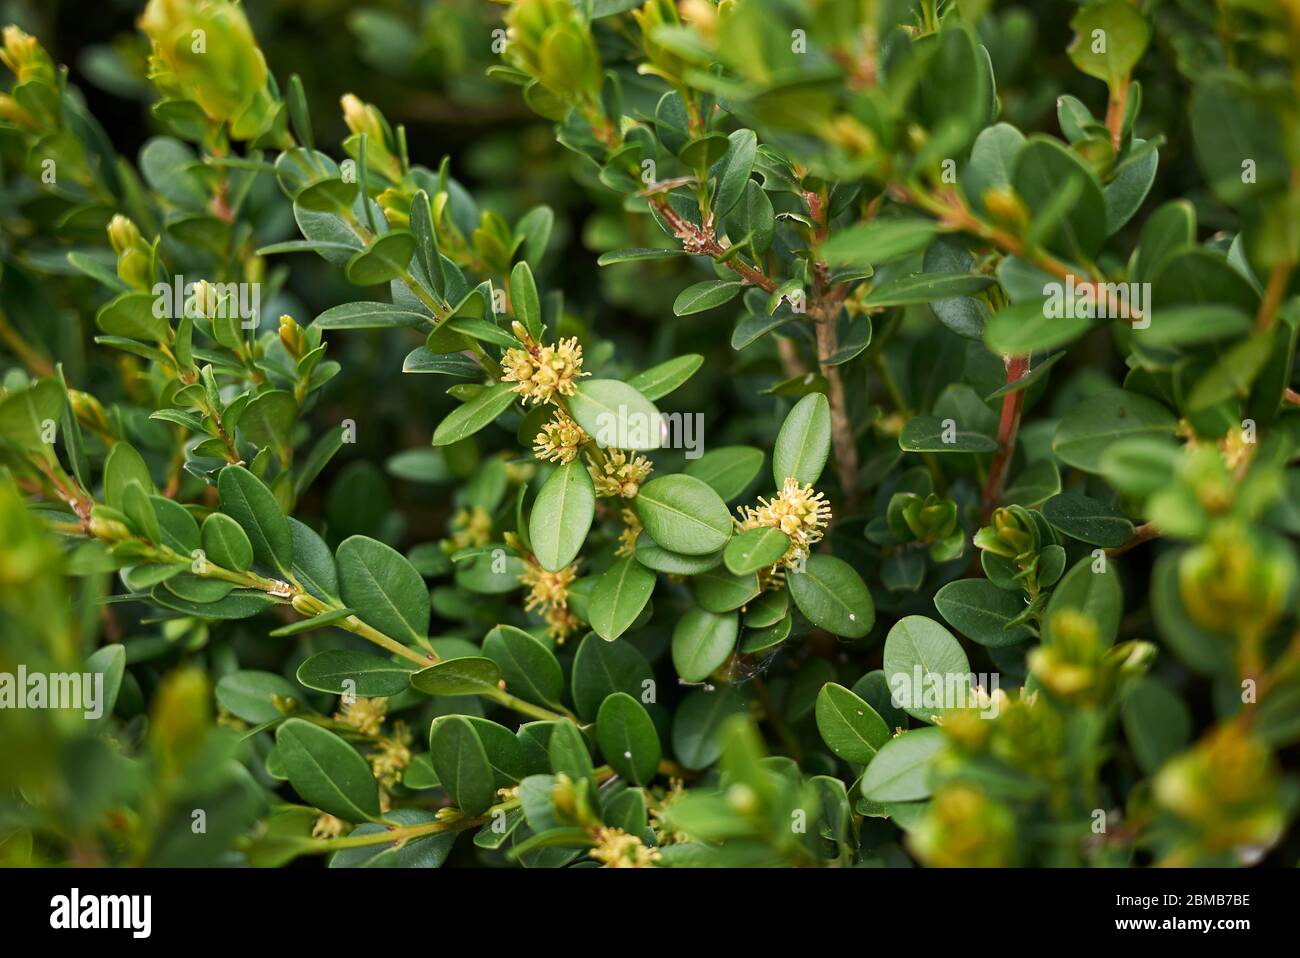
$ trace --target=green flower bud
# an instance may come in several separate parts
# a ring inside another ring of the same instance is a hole
[[[227,0],[150,0],[138,23],[153,43],[151,78],[156,78],[185,98],[195,101],[213,121],[219,123],[232,121],[247,110],[267,81],[267,68],[242,7]]]
[[[929,811],[910,836],[911,846],[926,864],[935,867],[1005,867],[1013,864],[1015,839],[1015,818],[1006,807],[988,798],[982,791],[964,782],[945,785],[935,794]]]

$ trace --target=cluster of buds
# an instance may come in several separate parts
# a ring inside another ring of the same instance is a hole
[[[647,62],[640,68],[641,72],[657,75],[670,83],[679,84],[689,65],[674,51],[657,40],[655,34],[662,29],[681,30],[682,22],[676,3],[671,0],[649,0],[639,9],[633,10],[631,15],[640,29],[642,49]]]
[[[940,787],[934,795],[927,813],[909,835],[909,845],[925,864],[932,867],[1007,867],[1013,864],[1015,845],[1015,820],[1011,811],[970,784],[955,782]]]
[[[144,240],[138,228],[132,220],[120,214],[115,214],[110,221],[107,231],[111,246],[117,256],[117,276],[132,290],[147,291],[153,288],[155,271],[153,247]]]
[[[1279,840],[1286,828],[1282,784],[1276,761],[1268,747],[1237,723],[1220,726],[1188,752],[1165,763],[1155,778],[1154,793],[1157,803],[1172,814],[1191,832],[1185,846],[1174,852],[1174,863],[1194,864],[1198,852],[1213,856],[1228,853],[1235,855],[1239,863],[1253,864],[1260,854]]]
[[[1227,635],[1262,636],[1286,610],[1295,573],[1294,562],[1287,546],[1230,520],[1225,520],[1215,524],[1204,542],[1187,550],[1179,559],[1178,572],[1179,593],[1188,615],[1201,627]]]
[[[35,39],[16,26],[10,25],[3,30],[3,45],[0,49],[0,60],[16,77],[15,96],[0,95],[0,120],[5,120],[38,133],[57,124],[57,107],[51,107],[51,99],[56,104],[58,99],[33,93],[42,87],[52,91],[56,84],[56,75],[52,60]]]
[[[228,0],[150,0],[139,20],[139,28],[151,39],[150,77],[167,95],[195,102],[213,123],[231,123],[231,133],[238,139],[250,139],[271,123],[276,107],[266,89],[268,70],[242,6]]]
[[[394,153],[395,141],[389,124],[377,107],[364,102],[352,93],[345,93],[340,100],[343,119],[351,135],[343,144],[344,150],[355,159],[359,158],[359,139],[363,134],[367,137],[366,150],[367,168],[373,170],[392,183],[401,180],[401,165]],[[389,203],[400,213],[403,205],[390,196]],[[410,198],[406,197],[404,206],[406,216],[409,221]],[[388,206],[384,206],[387,217]]]
[[[588,471],[591,477],[598,497],[634,499],[640,488],[653,469],[652,463],[644,456],[627,454],[624,450],[610,449],[599,463],[588,456]]]
[[[973,539],[975,546],[986,553],[1011,562],[1015,567],[1014,577],[1031,597],[1038,596],[1041,589],[1055,581],[1044,581],[1040,576],[1040,561],[1044,547],[1058,544],[1056,533],[1040,514],[1018,504],[995,509],[990,518],[990,524],[978,530]],[[1059,575],[1061,569],[1056,569],[1054,574]]]
[[[572,564],[554,572],[549,572],[533,561],[526,560],[520,578],[521,583],[530,589],[525,602],[525,611],[540,613],[548,627],[548,634],[558,643],[563,643],[581,624],[568,607],[569,588],[577,577],[577,563]]]
[[[557,397],[566,397],[576,394],[576,380],[587,374],[582,371],[582,348],[576,337],[560,341],[551,345],[541,345],[532,340],[522,325],[516,322],[513,327],[515,335],[524,343],[524,347],[508,349],[501,361],[503,381],[513,383],[513,391],[521,397],[524,403],[554,402]]]
[[[1026,661],[1035,678],[1056,698],[1085,706],[1102,705],[1110,699],[1119,680],[1139,677],[1148,669],[1155,656],[1155,647],[1146,642],[1131,641],[1109,646],[1101,639],[1095,620],[1074,608],[1065,608],[1053,613],[1045,624],[1043,643],[1029,652]]]
[[[539,460],[567,464],[577,458],[582,445],[589,441],[588,434],[561,409],[557,408],[552,419],[544,424],[534,439],[534,453]]]
[[[548,91],[560,100],[585,106],[597,103],[602,82],[602,67],[589,25],[569,0],[517,0],[506,14],[507,34],[506,56],[514,66],[533,77]]]
[[[814,545],[822,539],[831,518],[830,505],[823,493],[815,491],[811,484],[800,484],[797,479],[787,478],[778,494],[771,499],[759,497],[757,506],[741,506],[736,524],[737,532],[763,527],[775,528],[785,534],[790,541],[787,551],[775,565],[791,570],[808,558]]]
[[[949,561],[960,556],[964,548],[964,536],[958,525],[957,504],[951,500],[932,494],[923,497],[913,493],[897,493],[891,499],[885,516],[891,533],[900,543],[914,542],[928,546],[931,559],[937,562]]]

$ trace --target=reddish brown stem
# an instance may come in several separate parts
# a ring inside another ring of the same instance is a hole
[[[998,432],[998,449],[991,463],[983,494],[984,515],[986,522],[1002,496],[1007,472],[1013,454],[1023,408],[1024,390],[1018,389],[1003,397],[1003,401]],[[1006,360],[1007,384],[1013,384],[1029,372],[1029,361],[1027,357],[1011,357]]]

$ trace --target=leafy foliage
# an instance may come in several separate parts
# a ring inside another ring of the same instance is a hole
[[[531,111],[548,122],[541,159],[507,148],[512,179],[554,166],[577,184],[481,192],[413,155],[406,127],[351,93],[342,96],[342,142],[319,140],[305,84],[264,55],[244,8],[228,0],[150,0],[140,18],[148,76],[112,74],[149,98],[154,132],[134,160],[118,154],[81,94],[32,35],[8,27],[2,57],[14,80],[0,101],[4,287],[0,293],[0,672],[102,676],[102,709],[0,711],[0,863],[281,864],[315,854],[337,867],[771,865],[1228,865],[1295,857],[1296,781],[1282,761],[1300,739],[1300,652],[1296,619],[1300,396],[1291,387],[1300,305],[1298,33],[1280,4],[1188,0],[1176,10],[1119,0],[1072,4],[1069,48],[1043,49],[1056,20],[988,2],[727,0],[438,4],[434,31],[500,57],[443,74],[397,14],[366,11],[353,23],[369,65]],[[600,273],[575,281],[579,235]]]

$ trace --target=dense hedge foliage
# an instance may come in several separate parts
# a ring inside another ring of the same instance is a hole
[[[304,83],[263,55],[243,7],[228,0],[149,0],[132,41],[95,60],[94,77],[149,100],[153,136],[127,158],[35,36],[6,28],[2,58],[14,80],[0,100],[0,369],[0,862],[278,866],[314,853],[335,866],[1055,865],[1238,864],[1295,859],[1300,676],[1295,536],[1300,533],[1300,395],[1291,389],[1300,303],[1300,20],[1295,3],[1272,0],[1108,0],[1015,7],[974,0],[525,0],[426,4],[419,15],[363,10],[352,25],[377,84],[428,94],[400,101],[407,125],[343,88],[309,92],[341,101],[345,138],[322,143]],[[473,156],[476,178],[410,148],[421,118],[470,124],[477,110],[516,127]],[[102,682],[99,704],[66,708],[54,674]],[[540,142],[522,104],[554,126]]]

